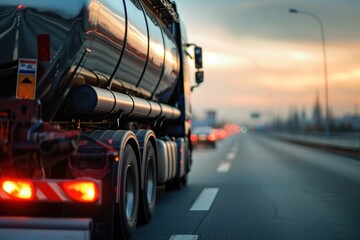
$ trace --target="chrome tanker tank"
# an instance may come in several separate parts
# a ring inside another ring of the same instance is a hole
[[[174,93],[179,76],[180,64],[178,48],[173,36],[163,22],[158,19],[147,2],[136,0],[65,0],[59,1],[37,0],[1,0],[0,8],[0,98],[13,98],[17,95],[19,82],[36,85],[35,97],[42,101],[44,120],[52,120],[59,112],[64,101],[68,100],[72,89],[79,85],[89,85],[98,89],[107,89],[117,93],[122,93],[139,98],[172,105],[169,101]],[[29,77],[23,78],[29,73]]]

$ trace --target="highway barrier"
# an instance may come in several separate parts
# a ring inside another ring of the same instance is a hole
[[[345,133],[327,134],[329,135],[321,134],[305,134],[297,133],[299,134],[292,133],[276,132],[272,132],[269,136],[285,141],[303,145],[331,152],[358,159],[360,160],[360,133]]]

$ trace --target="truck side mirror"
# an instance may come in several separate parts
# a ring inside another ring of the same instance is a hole
[[[198,70],[195,75],[195,77],[196,85],[195,85],[191,87],[191,91],[193,91],[193,89],[199,86],[204,80],[204,73],[205,72],[201,71]]]
[[[202,58],[202,48],[200,47],[195,47],[194,49],[195,61],[195,65],[196,69],[201,69],[203,67]]]
[[[201,84],[204,80],[204,72],[202,71],[197,71],[195,75],[196,78],[196,82],[197,84]]]
[[[193,91],[193,89],[199,86],[204,80],[204,73],[201,69],[203,68],[202,53],[202,48],[197,46],[196,44],[190,43],[186,43],[185,46],[187,48],[191,46],[195,47],[194,48],[194,57],[192,57],[186,50],[186,53],[190,58],[195,60],[195,67],[197,70],[195,77],[196,85],[192,86],[191,87],[191,91]]]

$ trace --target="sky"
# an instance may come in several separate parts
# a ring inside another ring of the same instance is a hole
[[[310,12],[319,18],[324,26],[329,107],[335,117],[351,114],[360,113],[360,0],[222,0],[176,0],[178,12],[187,29],[189,42],[195,43],[203,48],[204,82],[199,88],[194,89],[192,100],[194,115],[200,117],[208,110],[216,110],[218,120],[241,122],[256,121],[251,119],[251,114],[257,112],[261,117],[258,121],[269,121],[276,117],[286,118],[295,108],[298,112],[306,111],[307,118],[311,118],[316,97],[318,93],[321,107],[325,110],[325,83],[324,62],[320,24],[311,16],[301,13],[289,13],[289,8]]]

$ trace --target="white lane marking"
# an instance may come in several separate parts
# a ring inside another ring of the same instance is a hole
[[[190,211],[208,211],[210,208],[219,190],[219,188],[205,188],[201,193],[190,209]]]
[[[169,240],[196,240],[198,239],[198,235],[172,235]]]
[[[227,154],[227,160],[231,160],[235,159],[236,155],[236,153],[232,152],[231,152]]]
[[[220,173],[228,172],[230,170],[231,164],[230,162],[224,162],[220,163],[220,164],[217,169],[217,172],[222,172]]]

